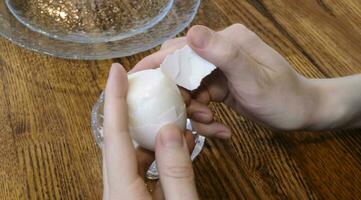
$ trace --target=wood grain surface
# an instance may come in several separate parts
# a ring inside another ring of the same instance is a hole
[[[0,40],[0,199],[101,199],[102,194],[101,157],[91,134],[90,119],[91,108],[104,86],[110,65],[114,61],[120,62],[129,69],[145,56],[157,50],[156,49],[126,58],[101,61],[72,61],[55,58],[28,51],[18,47],[4,39]],[[208,139],[203,152],[194,164],[198,190],[201,199],[361,199],[361,130],[353,130],[330,132],[273,132],[239,116],[222,105],[211,105],[219,120],[229,125],[234,133],[231,139],[224,141]],[[203,0],[200,10],[193,24],[203,24],[215,29],[221,29],[234,23],[242,23],[247,26],[288,59],[298,71],[308,77],[337,77],[361,72],[361,1],[351,0]]]

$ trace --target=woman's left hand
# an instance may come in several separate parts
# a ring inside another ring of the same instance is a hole
[[[160,180],[152,194],[148,191],[144,182],[144,176],[146,171],[154,159],[153,153],[141,148],[135,149],[128,131],[128,115],[126,98],[128,85],[127,74],[123,67],[118,64],[114,64],[111,68],[105,92],[104,123],[103,169],[104,190],[103,199],[125,199],[129,200],[142,199],[198,199],[194,178],[194,174],[188,148],[192,149],[194,145],[193,137],[190,133],[184,134],[174,125],[168,125],[162,128],[157,137],[155,154]]]

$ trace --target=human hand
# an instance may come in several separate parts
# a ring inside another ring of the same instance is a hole
[[[309,121],[312,117],[314,105],[314,90],[310,81],[294,71],[289,63],[278,53],[264,42],[254,33],[241,24],[235,24],[219,32],[215,32],[204,26],[195,26],[190,29],[186,37],[174,39],[166,42],[158,52],[145,58],[136,65],[131,71],[137,71],[145,69],[158,67],[167,55],[187,44],[200,56],[216,65],[218,69],[210,76],[205,79],[202,85],[197,91],[191,93],[182,91],[188,106],[188,115],[192,118],[195,129],[208,136],[214,136],[226,138],[230,136],[230,131],[224,125],[213,121],[213,116],[207,105],[212,101],[225,103],[240,114],[267,126],[277,129],[288,130],[304,129],[309,126]]]
[[[168,125],[162,128],[157,137],[155,153],[160,181],[152,194],[148,192],[143,179],[146,171],[153,160],[152,153],[140,148],[136,149],[134,147],[128,131],[128,116],[126,99],[128,82],[126,71],[118,64],[114,64],[111,68],[105,92],[104,119],[104,129],[103,162],[103,172],[104,188],[103,199],[125,199],[129,200],[144,199],[185,199],[198,199],[197,193],[194,180],[194,174],[188,148],[192,148],[191,142],[193,139],[189,132],[186,136],[174,125]]]

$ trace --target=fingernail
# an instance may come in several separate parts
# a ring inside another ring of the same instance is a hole
[[[110,68],[108,75],[108,79],[111,77],[116,69],[116,63],[113,63]]]
[[[203,121],[207,120],[208,116],[208,114],[200,112],[197,112],[193,114],[192,117],[192,119],[193,117],[196,121],[197,119]]]
[[[113,68],[114,67],[120,66],[120,64],[118,63],[112,63],[111,67]]]
[[[227,131],[221,131],[217,133],[216,132],[216,136],[222,139],[229,139],[231,137],[231,133]]]
[[[175,147],[179,147],[183,146],[183,140],[182,133],[177,129],[171,128],[173,129],[164,128],[161,132],[161,141],[164,146],[173,148]]]
[[[199,48],[204,48],[208,46],[209,42],[210,41],[212,37],[212,33],[207,28],[203,27],[195,27],[193,31],[193,35],[191,37],[191,42],[194,47]]]

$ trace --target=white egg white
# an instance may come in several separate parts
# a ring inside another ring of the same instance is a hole
[[[177,86],[174,81],[165,76],[160,69],[149,69],[151,70],[146,70],[135,73],[128,76],[128,82],[129,84],[127,98],[129,118],[129,128],[132,138],[142,147],[150,150],[154,150],[156,137],[161,127],[167,124],[172,123],[178,125],[180,129],[185,130],[186,122],[186,109],[185,104]]]

